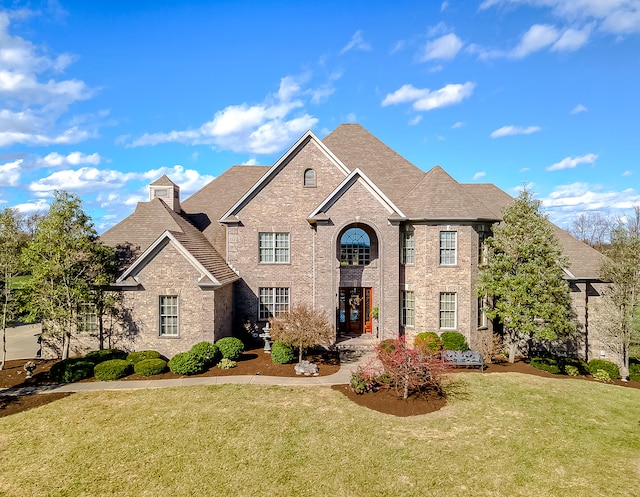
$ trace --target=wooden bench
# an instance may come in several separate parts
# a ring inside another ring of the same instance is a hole
[[[442,350],[442,357],[445,363],[458,367],[479,366],[483,373],[484,365],[483,357],[479,352],[472,350],[460,351],[462,350]]]

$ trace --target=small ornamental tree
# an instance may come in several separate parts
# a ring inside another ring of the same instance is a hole
[[[563,256],[561,247],[551,225],[541,211],[541,202],[535,199],[525,187],[513,204],[503,212],[503,222],[493,227],[493,236],[487,240],[488,259],[479,276],[477,291],[479,296],[487,297],[488,306],[483,308],[488,318],[503,323],[503,339],[509,351],[509,362],[514,362],[516,349],[522,337],[531,337],[552,340],[571,334],[575,329],[571,316],[571,302],[569,285],[563,278],[563,268],[568,266],[568,260]]]
[[[291,308],[290,312],[270,319],[271,327],[270,334],[274,340],[278,340],[298,349],[299,353],[299,362],[302,362],[303,354],[303,349],[319,345],[329,344],[335,339],[335,333],[328,320],[324,314],[305,305],[296,305]]]

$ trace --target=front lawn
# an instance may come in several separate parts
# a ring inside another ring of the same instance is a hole
[[[79,393],[36,409],[0,419],[0,496],[155,496],[159,495],[302,496],[439,496],[462,495],[485,496],[634,496],[640,482],[640,390],[591,382],[543,378],[513,373],[490,374],[460,373],[453,376],[448,407],[428,415],[398,418],[359,407],[340,393],[325,387],[268,387],[248,385],[231,385],[151,390]]]

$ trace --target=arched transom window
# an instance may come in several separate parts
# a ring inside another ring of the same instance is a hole
[[[340,241],[340,257],[341,265],[369,265],[371,256],[371,241],[369,235],[361,228],[354,227],[346,230],[342,235]]]
[[[314,170],[312,169],[306,169],[304,173],[304,187],[315,187],[316,185],[316,174]]]

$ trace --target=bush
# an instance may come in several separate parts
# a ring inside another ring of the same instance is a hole
[[[574,358],[559,358],[559,364],[562,371],[571,376],[584,375],[588,374],[589,372],[587,363],[580,359]],[[574,368],[578,370],[578,374],[572,374],[567,370],[570,368]]]
[[[148,358],[150,359],[145,359],[139,362],[135,363],[134,368],[134,372],[139,375],[144,376],[151,376],[161,374],[167,369],[167,363],[164,359],[158,358]]]
[[[358,366],[351,374],[350,385],[350,389],[355,393],[360,395],[365,393],[378,391],[380,388],[380,383],[378,380],[377,374],[362,367],[363,366]]]
[[[235,368],[237,364],[236,361],[231,360],[227,358],[223,358],[218,364],[217,367],[221,369],[228,369]]]
[[[561,374],[561,368],[558,361],[555,357],[533,357],[529,359],[529,364],[535,368],[553,374]]]
[[[287,364],[292,362],[294,358],[294,354],[293,349],[282,341],[275,341],[272,346],[271,355],[273,364]]]
[[[636,381],[640,381],[640,363],[632,362],[631,362],[629,366],[629,376],[631,380]]]
[[[595,374],[598,370],[602,370],[607,372],[610,379],[620,379],[620,374],[618,366],[614,363],[610,361],[602,359],[592,359],[588,364],[589,371],[595,378]]]
[[[133,368],[131,363],[124,359],[111,359],[97,364],[94,368],[94,374],[96,378],[101,381],[112,381],[121,378],[130,374]]]
[[[136,364],[142,361],[150,359],[157,359],[162,357],[160,353],[156,351],[152,350],[144,350],[142,351],[132,352],[127,355],[126,360],[135,365]]]
[[[204,359],[199,355],[188,352],[177,353],[169,362],[168,365],[172,373],[183,375],[187,375],[200,374],[206,370],[206,365]]]
[[[414,341],[414,345],[421,353],[426,354],[435,354],[439,352],[442,347],[442,343],[437,333],[433,332],[422,332],[417,335]]]
[[[218,346],[211,342],[204,341],[196,344],[190,349],[191,353],[201,356],[207,366],[211,366],[217,363],[221,357],[221,355]]]
[[[241,355],[244,350],[244,345],[242,341],[237,338],[233,337],[225,337],[217,341],[216,344],[223,358],[229,359],[233,361],[237,360]]]
[[[469,348],[465,337],[461,333],[454,331],[448,331],[442,333],[440,337],[442,344],[444,350],[468,350]]]
[[[609,383],[611,382],[611,378],[609,374],[606,370],[602,369],[597,369],[592,375],[595,380],[598,381],[605,383]]]
[[[566,365],[564,368],[565,373],[569,376],[575,377],[579,375],[579,370],[577,367],[570,365]]]
[[[49,371],[49,377],[53,382],[67,383],[71,383],[92,377],[94,373],[94,363],[83,358],[69,358],[54,364]]]
[[[108,360],[119,359],[126,359],[127,353],[124,351],[117,349],[103,349],[101,350],[91,351],[84,356],[84,359],[91,362],[95,365]]]

